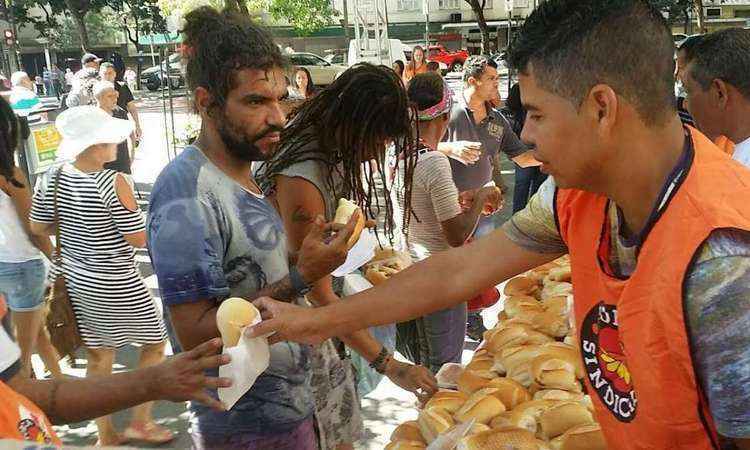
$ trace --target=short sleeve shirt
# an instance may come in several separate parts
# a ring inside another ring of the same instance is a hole
[[[474,165],[466,165],[456,160],[450,159],[455,184],[460,192],[480,188],[492,180],[493,162],[499,151],[505,153],[510,160],[526,152],[527,148],[513,131],[509,122],[500,112],[487,104],[488,116],[479,124],[475,123],[473,114],[464,100],[459,97],[458,101],[454,103],[451,113],[447,132],[443,140],[445,142],[468,141],[481,143],[482,147],[480,159]]]
[[[127,105],[131,102],[135,100],[131,90],[125,83],[115,82],[115,87],[118,94],[118,98],[117,103],[118,107],[126,111],[127,111]]]
[[[281,220],[273,206],[263,197],[246,190],[213,165],[198,148],[189,146],[161,172],[152,191],[147,228],[149,251],[165,305],[174,305],[208,299],[220,302],[231,296],[246,297],[287,276],[289,271],[286,237]],[[216,412],[196,403],[191,404],[192,422],[200,432],[209,435],[223,435],[235,433],[260,434],[277,434],[289,431],[311,415],[313,406],[310,388],[310,347],[286,342],[272,345],[270,366],[229,412]]]

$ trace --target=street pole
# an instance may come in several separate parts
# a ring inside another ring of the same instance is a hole
[[[423,10],[425,17],[425,53],[429,53],[429,0],[423,0]]]
[[[348,13],[348,0],[343,0],[343,22],[344,34],[346,42],[346,47],[348,50],[349,44],[349,33],[348,26],[349,28]]]

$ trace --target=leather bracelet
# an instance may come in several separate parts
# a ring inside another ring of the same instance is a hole
[[[388,350],[383,346],[381,350],[374,360],[370,362],[369,366],[381,374],[385,374],[386,369],[388,360],[390,360],[391,356]]]
[[[309,293],[312,286],[307,283],[303,278],[296,266],[292,266],[289,270],[289,278],[292,289],[299,295],[303,296]]]

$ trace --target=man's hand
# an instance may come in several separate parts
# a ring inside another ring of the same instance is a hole
[[[173,401],[197,401],[217,410],[226,410],[222,403],[209,395],[206,389],[224,388],[231,386],[231,380],[224,378],[208,377],[204,374],[205,370],[215,368],[229,363],[231,357],[219,353],[222,348],[222,341],[218,337],[196,347],[189,351],[180,353],[169,358],[160,364],[147,369],[151,372],[144,380],[151,381],[155,393],[154,398]]]
[[[478,161],[481,155],[481,143],[468,141],[458,141],[454,142],[443,142],[438,145],[438,150],[449,157],[457,160],[466,165],[472,165]]]
[[[142,131],[141,126],[139,122],[136,122],[135,127],[134,134],[135,132],[135,139],[136,141],[140,141],[142,137]]]
[[[433,375],[429,370],[422,366],[401,362],[391,358],[386,367],[385,374],[393,383],[417,396],[421,403],[425,403],[438,389],[437,381]]]
[[[330,329],[325,327],[326,322],[322,317],[321,310],[326,308],[310,308],[297,306],[289,303],[280,302],[267,297],[262,297],[252,302],[260,310],[263,321],[257,325],[247,328],[246,333],[251,337],[268,336],[269,344],[284,341],[291,341],[306,344],[316,345],[334,336]]]
[[[303,241],[298,253],[297,268],[305,281],[311,284],[330,274],[334,270],[345,262],[348,254],[348,242],[354,231],[360,213],[358,210],[350,219],[346,226],[339,230],[334,230],[334,224],[330,223],[326,224],[321,216],[318,216],[312,225],[310,231]],[[332,231],[337,231],[332,240],[327,240],[327,234]]]

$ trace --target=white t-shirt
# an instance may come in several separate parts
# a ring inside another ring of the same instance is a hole
[[[750,167],[750,138],[749,138],[735,145],[735,151],[734,149],[733,159],[734,159],[742,164],[747,167]]]
[[[18,215],[12,200],[6,193],[0,190],[0,217],[4,218],[0,222],[0,262],[9,263],[20,263],[42,258],[41,252],[33,245],[28,236]]]

